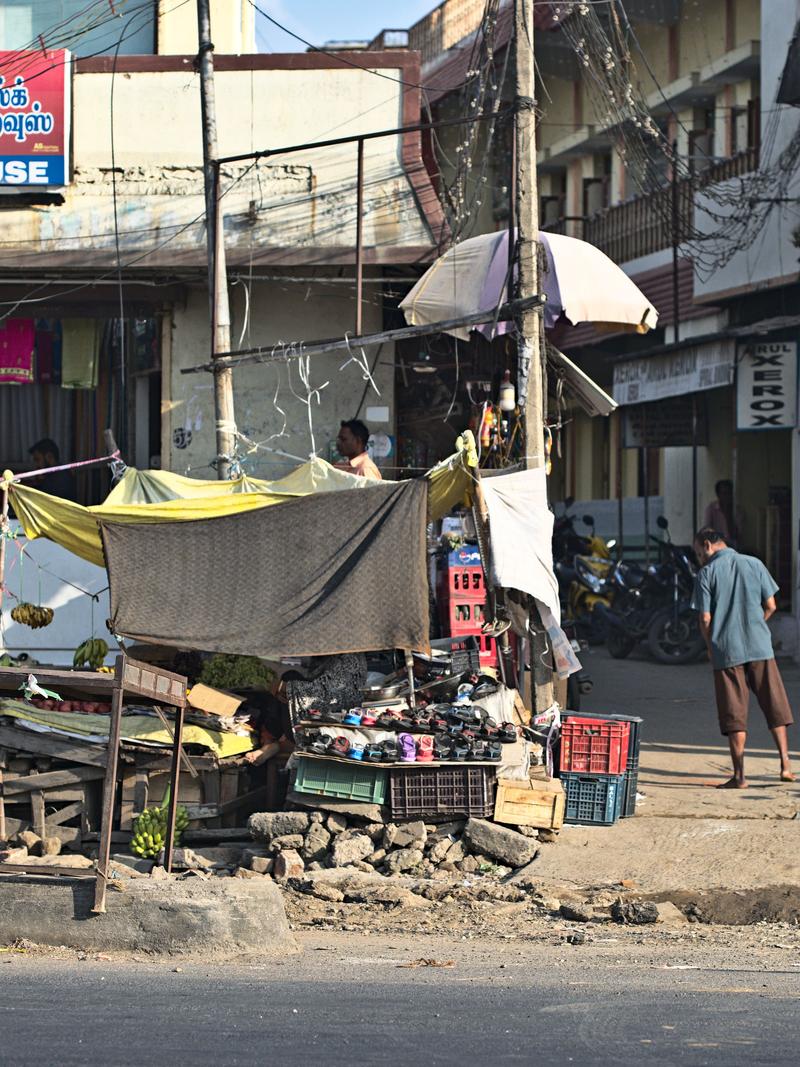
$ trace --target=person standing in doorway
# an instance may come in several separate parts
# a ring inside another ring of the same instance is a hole
[[[361,420],[353,419],[346,421],[342,421],[336,441],[337,450],[345,461],[335,465],[351,474],[375,480],[383,480],[380,471],[369,455],[367,449],[370,434],[368,428]]]
[[[715,486],[716,499],[710,502],[706,508],[702,526],[719,531],[725,538],[727,545],[735,547],[740,543],[742,524],[743,526],[741,511],[734,506],[734,489],[733,482],[727,478],[717,482]]]
[[[764,564],[754,557],[741,554],[729,546],[723,532],[705,526],[695,534],[694,545],[701,567],[696,579],[692,607],[698,611],[700,628],[707,645],[714,672],[715,695],[721,732],[728,737],[734,776],[717,788],[746,788],[744,757],[750,691],[754,693],[771,731],[780,757],[780,781],[793,782],[788,750],[787,727],[793,724],[793,717],[781,676],[775,660],[767,621],[776,610],[775,594],[778,586]]]

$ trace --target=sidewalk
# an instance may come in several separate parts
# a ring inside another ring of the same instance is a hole
[[[779,784],[777,753],[759,708],[751,707],[746,766],[750,788],[742,791],[714,789],[731,775],[727,741],[718,731],[710,665],[663,666],[637,651],[627,660],[612,660],[603,648],[584,654],[584,664],[594,681],[594,691],[583,698],[581,710],[639,715],[643,719],[637,816],[610,828],[564,827],[556,846],[545,849],[537,863],[537,873],[549,880],[588,885],[627,878],[650,890],[775,886],[800,883],[800,825],[794,818],[800,811],[800,783]],[[800,723],[800,668],[787,660],[780,663],[791,704]],[[790,728],[790,743],[799,780],[798,727]]]

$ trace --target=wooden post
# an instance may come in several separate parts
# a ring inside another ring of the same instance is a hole
[[[99,914],[106,913],[106,895],[112,837],[114,811],[123,701],[124,669],[125,658],[121,655],[116,658],[110,715],[106,770],[104,782],[102,816],[97,866],[97,876],[93,912]]]
[[[166,833],[164,848],[164,866],[167,872],[171,872],[173,846],[174,842],[175,822],[177,808],[180,771],[182,752],[182,736],[185,710],[183,706],[175,707],[175,725],[170,780],[170,794],[168,807]]]
[[[0,485],[0,604],[0,612],[2,612],[4,593],[5,561],[6,556],[7,536],[9,530],[8,521],[9,499],[9,483],[11,476],[11,471],[4,471]],[[0,637],[3,632],[0,628]]]

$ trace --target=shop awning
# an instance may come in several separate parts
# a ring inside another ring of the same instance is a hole
[[[618,405],[628,405],[651,402],[671,397],[732,385],[735,377],[736,345],[734,338],[719,338],[704,343],[684,346],[668,353],[642,357],[617,363],[614,368],[613,397]]]
[[[86,507],[49,495],[20,482],[9,482],[10,501],[28,539],[45,537],[84,559],[101,567],[105,564],[98,523],[140,524],[180,522],[218,518],[271,506],[309,495],[327,492],[354,491],[374,486],[375,482],[348,474],[315,457],[282,479],[272,482],[244,477],[230,481],[198,480],[163,471],[140,471],[130,468],[102,505]],[[474,460],[468,440],[457,452],[427,473],[429,484],[428,500],[431,518],[441,518],[460,502],[468,502],[472,478],[467,468]]]

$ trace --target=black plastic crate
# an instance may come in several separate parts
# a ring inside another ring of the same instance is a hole
[[[612,713],[603,714],[591,712],[569,712],[564,719],[575,718],[594,718],[625,722],[630,723],[630,734],[626,767],[624,776],[623,795],[620,813],[621,818],[631,817],[635,815],[640,755],[641,732],[643,721],[641,717]]]
[[[487,819],[493,815],[496,778],[494,767],[464,765],[459,766],[392,768],[390,772],[389,797],[392,819],[399,819],[432,815],[464,815]]]
[[[625,775],[585,775],[566,772],[562,772],[561,779],[565,794],[565,824],[612,825],[621,816]]]
[[[431,641],[431,648],[450,653],[450,669],[453,674],[480,673],[481,667],[479,638],[475,635],[463,635],[459,636],[442,638]]]

